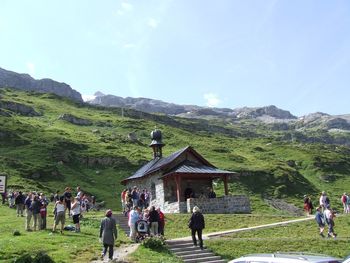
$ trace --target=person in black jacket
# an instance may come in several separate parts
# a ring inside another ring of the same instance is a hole
[[[149,216],[150,232],[151,236],[155,236],[158,235],[159,216],[159,215],[154,206],[153,205],[150,209]]]
[[[199,243],[200,248],[203,250],[202,230],[205,228],[205,224],[204,217],[197,206],[196,205],[193,209],[193,213],[189,221],[189,223],[188,225],[191,230],[192,234],[192,238],[194,246],[197,246],[196,233],[197,232]]]
[[[25,196],[23,195],[21,191],[19,191],[19,192],[15,199],[15,203],[17,208],[17,217],[21,216],[22,217],[23,217],[23,213],[24,207]]]

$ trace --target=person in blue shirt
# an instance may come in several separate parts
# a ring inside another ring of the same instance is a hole
[[[316,210],[315,219],[318,225],[320,233],[319,233],[321,237],[324,237],[323,230],[324,232],[325,224],[325,220],[324,216],[322,212],[322,207],[320,206],[316,208]]]

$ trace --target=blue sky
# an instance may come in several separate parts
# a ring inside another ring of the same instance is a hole
[[[51,78],[70,85],[84,95],[90,95],[97,91],[124,97],[147,97],[182,104],[191,104],[235,108],[245,106],[256,106],[275,105],[299,116],[309,113],[319,111],[335,114],[350,113],[350,1],[308,0],[279,1],[273,0],[222,0],[210,1],[204,0],[112,1],[66,0],[54,1],[2,0],[0,4],[0,67],[22,73],[28,73],[37,78]]]

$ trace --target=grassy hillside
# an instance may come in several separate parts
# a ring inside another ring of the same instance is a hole
[[[229,187],[230,193],[245,193],[250,195],[254,212],[274,212],[264,201],[264,198],[282,198],[301,207],[302,197],[305,193],[311,194],[316,199],[320,191],[324,190],[328,191],[334,204],[338,203],[341,193],[347,190],[350,182],[349,174],[350,168],[350,149],[344,146],[315,143],[303,143],[297,139],[289,140],[282,139],[289,131],[274,131],[263,125],[248,121],[239,123],[173,118],[161,115],[153,115],[130,110],[113,109],[81,104],[50,94],[28,93],[10,89],[0,89],[0,103],[16,103],[32,107],[40,116],[32,117],[18,111],[2,107],[0,114],[0,173],[9,174],[8,188],[18,190],[38,190],[50,193],[69,185],[73,187],[80,185],[83,189],[101,200],[105,200],[110,207],[116,208],[120,206],[118,197],[121,189],[120,181],[130,175],[151,158],[150,141],[150,132],[156,127],[162,130],[165,145],[164,156],[188,145],[192,146],[213,164],[220,168],[239,172],[242,176],[231,180]],[[93,124],[84,126],[73,124],[59,118],[62,114],[70,114],[82,119],[88,120]],[[222,184],[219,180],[216,190],[219,194],[224,192]],[[130,140],[127,135],[132,132],[138,137],[137,141]]]

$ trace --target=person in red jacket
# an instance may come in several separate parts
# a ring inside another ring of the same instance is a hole
[[[159,207],[157,210],[157,211],[159,215],[159,221],[158,230],[158,234],[159,234],[163,236],[164,236],[165,219],[165,217],[163,213],[161,211]]]

